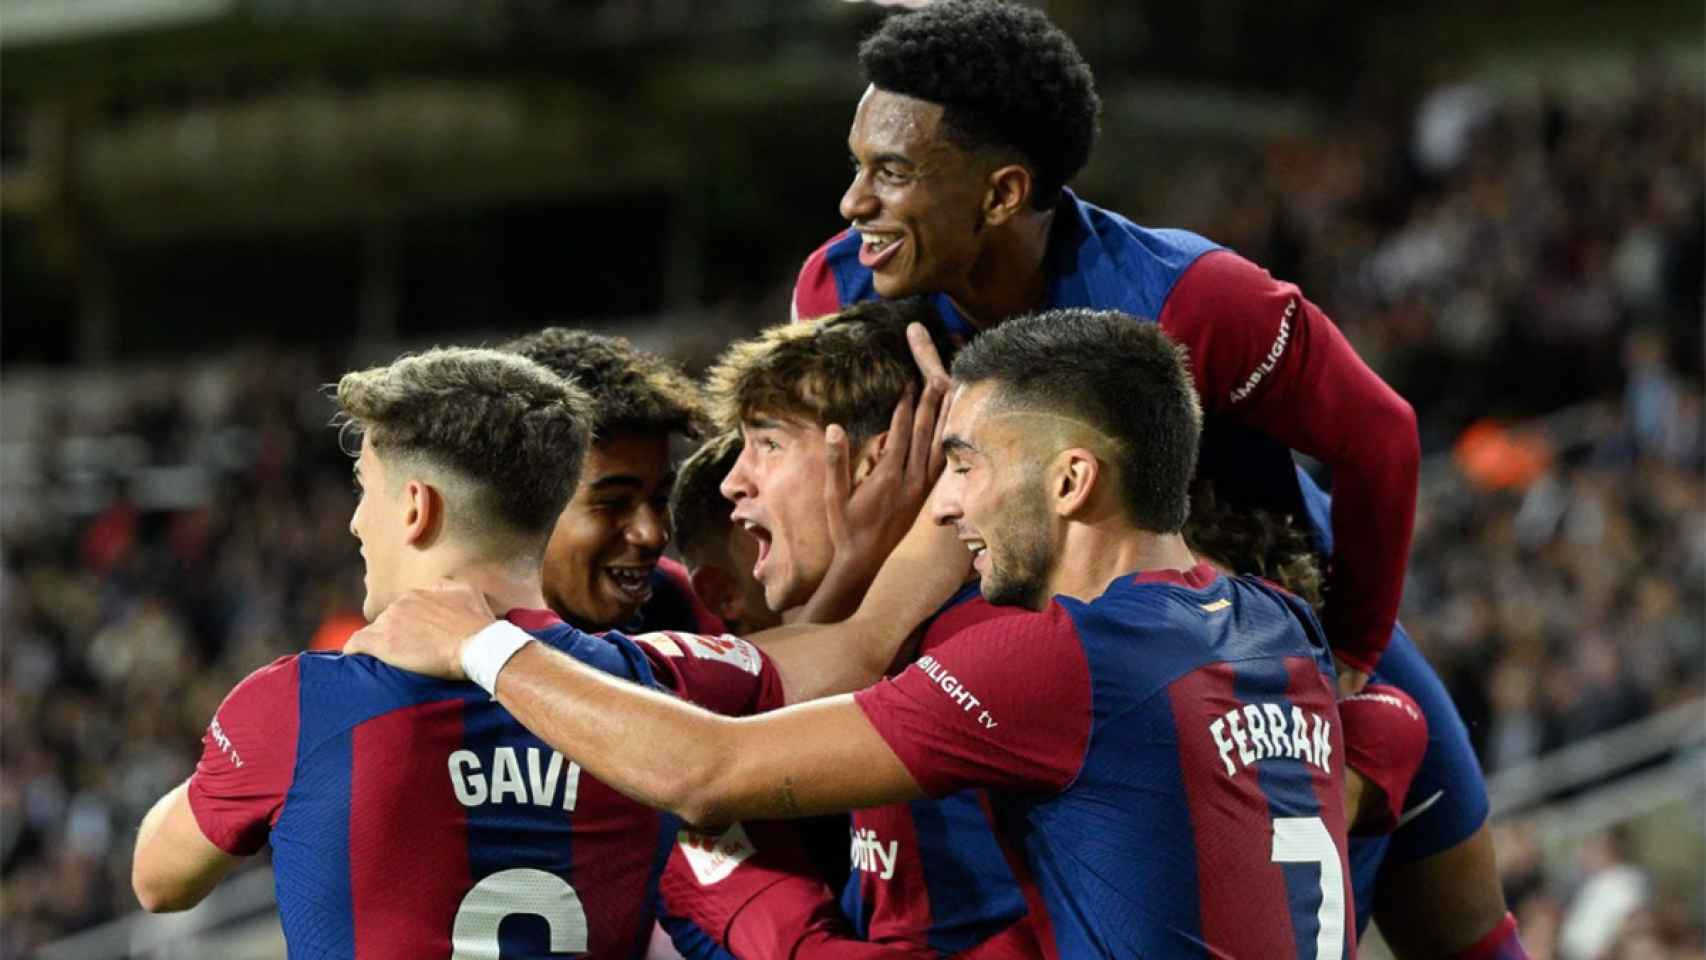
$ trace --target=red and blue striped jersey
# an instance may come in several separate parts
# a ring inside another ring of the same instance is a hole
[[[873,724],[928,794],[944,798],[978,786],[991,788],[988,813],[1019,850],[1046,908],[1039,953],[1049,957],[1209,955],[1318,958],[1354,956],[1341,769],[1345,755],[1329,658],[1312,615],[1301,601],[1252,579],[1219,577],[1205,564],[1187,574],[1140,575],[1118,581],[1090,604],[1059,597],[1044,613],[997,616],[962,627],[895,678],[855,696]]]
[[[1040,936],[1048,936],[1047,914],[1023,856],[996,828],[990,796],[984,789],[966,789],[940,797],[853,811],[850,873],[841,906],[859,936],[874,943],[921,949],[934,956],[956,955],[978,958],[1027,958],[1042,955]],[[920,655],[930,655],[960,631],[991,620],[1028,615],[1024,608],[992,605],[983,600],[975,583],[963,588],[929,623],[920,644]]]
[[[677,822],[616,793],[529,733],[479,687],[401,672],[369,657],[306,652],[276,661],[241,682],[222,703],[206,734],[202,758],[189,784],[189,802],[203,833],[222,850],[241,857],[271,843],[282,925],[292,957],[638,957],[646,945],[654,916],[656,879],[677,834]],[[737,640],[642,647],[623,635],[588,636],[542,611],[514,611],[508,617],[547,645],[605,672],[686,695],[712,709],[738,713],[775,707],[781,700],[780,679],[751,646]]]
[[[1370,671],[1384,650],[1396,619],[1413,523],[1419,455],[1415,433],[1385,426],[1413,416],[1406,404],[1362,362],[1330,319],[1297,288],[1229,250],[1188,231],[1144,227],[1065,191],[1056,211],[1044,263],[1048,282],[1041,308],[1115,309],[1156,323],[1186,350],[1206,418],[1198,474],[1214,481],[1221,502],[1284,514],[1303,515],[1290,450],[1304,452],[1332,466],[1337,490],[1333,517],[1352,521],[1339,525],[1339,549],[1329,575],[1335,602],[1325,611],[1329,635],[1343,659]],[[859,262],[860,234],[847,229],[809,255],[794,286],[793,312],[799,318],[817,317],[877,296],[871,271]],[[951,333],[968,338],[976,332],[945,295],[932,299]]]

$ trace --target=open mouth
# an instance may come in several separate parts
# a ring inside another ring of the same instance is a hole
[[[616,591],[632,603],[642,604],[649,599],[652,591],[652,576],[656,565],[645,566],[608,566],[603,569],[604,576],[614,586]]]
[[[861,264],[869,269],[876,270],[885,265],[896,253],[905,242],[902,234],[859,231],[862,241],[859,251],[859,257]]]
[[[772,543],[772,536],[770,531],[761,525],[749,520],[741,520],[741,524],[743,529],[756,540],[758,549],[757,558],[753,567],[752,574],[755,579],[761,579],[763,570],[770,554]]]
[[[975,539],[968,539],[961,541],[972,555],[973,568],[981,573],[985,571],[988,548],[984,541]]]

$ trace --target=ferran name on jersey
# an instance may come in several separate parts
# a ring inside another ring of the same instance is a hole
[[[447,764],[452,787],[457,800],[466,807],[509,802],[545,807],[556,806],[561,781],[561,808],[572,812],[576,806],[581,769],[577,763],[569,762],[564,777],[564,757],[556,751],[544,751],[537,747],[527,747],[525,753],[526,776],[522,772],[522,762],[515,747],[498,746],[486,763],[471,750],[459,749],[449,755]]]
[[[1300,759],[1331,775],[1331,722],[1315,712],[1292,705],[1289,716],[1281,704],[1263,703],[1242,705],[1229,710],[1210,724],[1208,729],[1229,777],[1235,776],[1251,763],[1272,758]]]

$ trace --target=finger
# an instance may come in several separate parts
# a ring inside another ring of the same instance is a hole
[[[908,456],[908,470],[917,488],[927,490],[936,475],[933,453],[937,446],[937,435],[941,421],[941,409],[946,395],[934,381],[928,381],[919,401],[912,424],[911,447]]]
[[[927,329],[920,323],[911,323],[907,329],[907,338],[915,362],[927,382],[938,382],[943,390],[947,390],[950,377],[932,340]]]
[[[371,639],[372,624],[357,631],[349,637],[341,651],[345,655],[365,653],[370,653],[372,648]]]
[[[950,391],[942,394],[936,422],[933,432],[928,464],[929,476],[934,479],[940,477],[945,467],[946,458],[944,442],[950,414],[955,395]]]
[[[846,542],[848,537],[848,525],[846,512],[850,486],[848,438],[842,426],[832,424],[825,429],[825,478],[824,495],[826,514],[831,542],[838,545]]]
[[[911,449],[910,432],[914,426],[915,404],[915,389],[909,384],[904,390],[892,413],[888,432],[883,441],[877,467],[892,473],[903,472],[906,468]]]

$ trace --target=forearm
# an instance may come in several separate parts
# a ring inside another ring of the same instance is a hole
[[[732,746],[728,720],[671,697],[595,670],[535,641],[522,648],[499,673],[494,696],[523,725],[600,780],[641,803],[680,814],[691,821],[696,790],[710,779]]]
[[[677,814],[695,825],[719,825],[737,820],[793,818],[913,798],[921,791],[850,698],[838,698],[743,719],[725,718],[661,693],[604,674],[533,641],[516,653],[498,675],[494,696],[526,727],[607,785],[642,803]]]
[[[1381,424],[1371,430],[1370,446],[1344,466],[1335,465],[1332,516],[1335,550],[1328,583],[1329,593],[1322,620],[1338,655],[1356,667],[1372,671],[1389,640],[1398,611],[1413,528],[1419,461],[1414,414],[1405,402],[1393,396],[1398,408],[1385,413]]]

